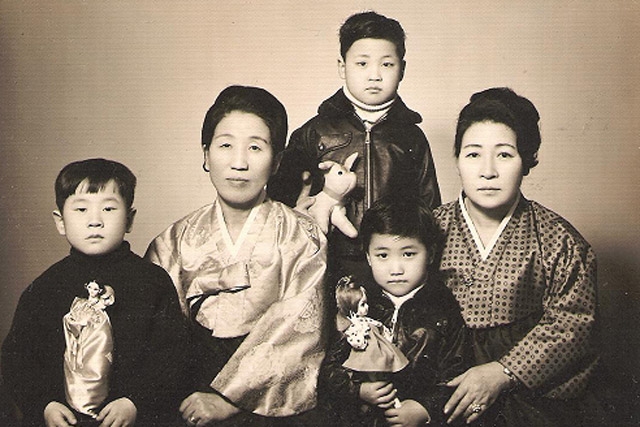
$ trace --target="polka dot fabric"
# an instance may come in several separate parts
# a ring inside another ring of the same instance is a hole
[[[539,322],[498,361],[507,367],[529,388],[542,390],[548,397],[569,398],[578,395],[585,387],[589,374],[597,360],[590,344],[595,315],[596,297],[596,260],[592,249],[580,234],[563,218],[539,204],[522,198],[487,259],[483,260],[477,247],[457,201],[439,207],[435,212],[436,218],[446,237],[440,268],[447,286],[451,289],[459,303],[467,326],[473,329],[498,328],[530,316],[540,316]]]

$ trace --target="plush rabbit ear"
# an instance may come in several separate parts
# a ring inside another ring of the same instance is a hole
[[[356,152],[351,155],[345,160],[344,165],[346,169],[351,170],[358,156],[358,152]]]

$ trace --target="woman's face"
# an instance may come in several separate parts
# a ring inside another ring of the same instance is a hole
[[[261,118],[253,114],[240,111],[232,111],[219,122],[215,130],[210,147],[205,152],[205,163],[209,171],[210,179],[217,191],[219,200],[223,207],[230,207],[234,209],[249,210],[256,204],[272,172],[273,154],[269,129]]]
[[[473,123],[464,133],[461,143],[461,150],[457,160],[457,168],[462,182],[462,186],[468,201],[470,213],[477,212],[497,218],[503,218],[518,196],[523,176],[523,169],[522,160],[517,149],[517,138],[515,132],[505,124],[488,121]]]

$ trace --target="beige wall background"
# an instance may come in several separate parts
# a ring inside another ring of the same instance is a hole
[[[139,211],[130,240],[134,250],[142,255],[149,241],[170,223],[212,199],[212,188],[200,166],[199,132],[204,113],[221,89],[230,84],[258,85],[269,89],[289,110],[291,131],[313,115],[319,103],[342,85],[337,74],[338,28],[347,15],[371,8],[399,20],[407,32],[407,72],[399,90],[406,103],[424,116],[422,127],[430,141],[445,202],[455,198],[460,190],[452,153],[456,115],[472,93],[491,86],[508,86],[531,99],[540,111],[543,140],[539,164],[522,185],[524,193],[571,220],[598,252],[603,352],[615,376],[640,378],[638,362],[640,307],[640,214],[640,103],[638,85],[640,78],[640,2],[632,1],[475,0],[471,1],[275,1],[188,1],[87,2],[83,1],[0,1],[0,310],[0,339],[6,335],[20,292],[39,274],[69,251],[65,240],[57,234],[50,216],[54,206],[53,183],[58,172],[67,162],[90,157],[107,157],[126,163],[140,178],[135,205]]]

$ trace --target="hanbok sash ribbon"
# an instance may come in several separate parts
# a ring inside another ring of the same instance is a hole
[[[208,297],[217,295],[224,292],[229,293],[233,293],[242,291],[251,287],[249,271],[249,263],[245,260],[228,265],[218,271],[217,278],[215,272],[199,279],[193,282],[197,285],[192,287],[191,294],[186,296],[190,306],[191,314],[194,318],[198,312],[202,304]]]
[[[98,296],[91,296],[87,299],[83,298],[75,298],[68,313],[63,317],[63,324],[66,346],[64,357],[65,391],[67,401],[70,406],[79,412],[86,414],[95,418],[98,414],[98,410],[108,395],[109,385],[109,374],[113,359],[113,345],[112,328],[108,314],[103,309],[114,302],[113,291],[111,288],[109,295],[105,298]]]

